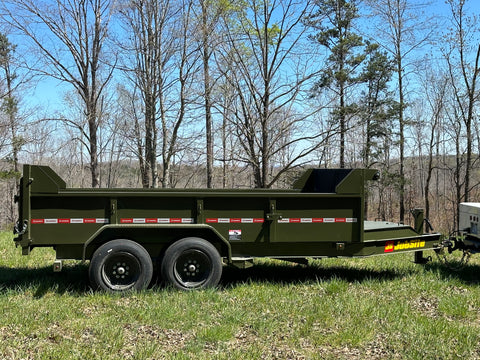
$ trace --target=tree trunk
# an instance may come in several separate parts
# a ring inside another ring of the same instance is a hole
[[[211,98],[211,84],[209,63],[210,55],[209,36],[208,15],[206,0],[201,0],[202,20],[202,52],[204,83],[204,97],[205,119],[206,138],[207,180],[207,188],[213,188],[213,137],[212,133]]]

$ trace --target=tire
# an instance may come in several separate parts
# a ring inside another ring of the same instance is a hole
[[[214,287],[219,283],[221,277],[223,265],[220,255],[215,247],[209,242],[203,239],[191,237],[182,239],[174,243],[166,250],[161,263],[161,272],[163,280],[169,284],[181,290],[190,290]]]
[[[89,276],[91,284],[94,289],[101,289],[110,292],[121,292],[129,290],[139,290],[147,288],[152,278],[153,270],[153,264],[150,256],[143,246],[133,241],[129,240],[118,239],[107,242],[98,248],[94,253],[90,263],[89,272]]]

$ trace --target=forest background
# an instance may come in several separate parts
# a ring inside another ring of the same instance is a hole
[[[366,209],[369,219],[409,222],[409,208],[422,207],[438,231],[456,230],[460,202],[477,201],[480,195],[479,77],[480,65],[480,7],[476,0],[419,1],[413,0],[76,0],[3,0],[0,5],[0,145],[1,227],[9,227],[17,220],[14,199],[23,163],[49,165],[73,187],[114,187],[287,188],[306,167],[378,168],[382,178],[369,186]]]

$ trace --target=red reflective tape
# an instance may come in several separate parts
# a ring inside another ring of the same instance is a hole
[[[233,223],[264,223],[264,218],[208,218],[204,221],[207,223],[218,223],[222,224]]]
[[[33,219],[31,220],[31,224],[106,224],[110,223],[108,218],[85,218],[87,219],[81,218],[46,218],[44,219]]]
[[[304,224],[315,223],[356,223],[358,219],[354,218],[283,218],[278,220],[278,223],[284,223],[282,224],[291,223],[300,223]]]
[[[194,219],[190,218],[122,218],[121,220],[120,218],[120,223],[124,223],[145,224],[190,224],[194,223]],[[102,220],[104,219],[97,219],[97,221],[97,222],[101,222],[99,221],[98,220]],[[108,219],[104,220],[107,221],[108,223]]]

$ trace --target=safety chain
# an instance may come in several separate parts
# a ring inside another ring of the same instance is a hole
[[[442,247],[440,250],[436,250],[435,252],[440,262],[443,262],[450,270],[455,271],[459,271],[465,267],[469,261],[471,257],[472,253],[467,249],[463,249],[463,253],[462,257],[459,262],[455,262],[455,263],[448,260],[446,255],[445,248],[446,247]]]

